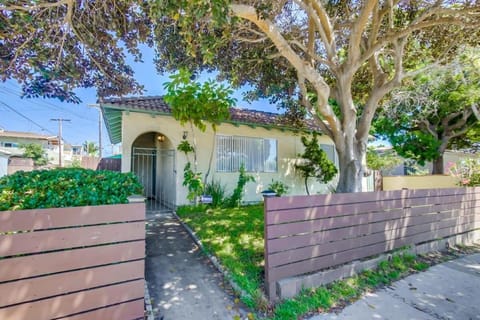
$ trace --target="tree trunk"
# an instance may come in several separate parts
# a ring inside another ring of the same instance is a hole
[[[443,154],[433,161],[432,166],[432,174],[444,174],[444,163]]]
[[[304,182],[305,188],[307,195],[311,195],[310,194],[308,186],[308,177],[305,177]]]
[[[339,157],[339,179],[338,184],[336,190],[337,193],[347,193],[362,192],[363,170],[362,160],[366,154],[360,150],[353,150],[356,149],[352,144],[350,149],[346,147],[342,150],[341,148],[337,148],[337,152]]]

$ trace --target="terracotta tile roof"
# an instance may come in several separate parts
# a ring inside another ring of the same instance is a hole
[[[106,99],[101,103],[105,107],[117,106],[127,110],[138,111],[151,112],[167,114],[171,114],[171,109],[160,96],[153,96],[149,97],[141,97],[119,98]],[[230,118],[228,122],[264,126],[289,127],[281,122],[282,119],[280,114],[269,112],[248,109],[236,108],[230,108]],[[307,127],[312,130],[319,130],[313,121],[307,120]]]

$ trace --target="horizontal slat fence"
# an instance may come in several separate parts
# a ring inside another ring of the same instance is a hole
[[[310,196],[274,197],[265,199],[265,262],[266,290],[271,300],[277,299],[276,284],[278,280],[319,271],[356,260],[373,256],[405,246],[418,244],[469,232],[480,228],[480,188],[453,188],[444,189],[405,190]]]
[[[145,247],[145,203],[132,203],[128,204],[30,210],[0,212],[0,319],[40,320],[45,319],[70,319],[74,320],[87,319],[111,319],[128,320],[144,318],[144,269]]]

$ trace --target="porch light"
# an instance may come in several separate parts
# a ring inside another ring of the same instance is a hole
[[[187,139],[188,133],[188,131],[183,131],[183,133],[182,137],[184,140]]]
[[[163,135],[159,135],[158,134],[157,139],[159,142],[164,142],[165,140],[165,136]]]

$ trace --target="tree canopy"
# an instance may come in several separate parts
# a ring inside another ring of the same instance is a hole
[[[334,141],[339,156],[340,174],[337,190],[341,192],[360,191],[368,137],[372,121],[381,101],[406,78],[422,73],[424,69],[453,58],[464,43],[479,46],[480,3],[468,1],[386,1],[254,0],[208,0],[196,1],[58,0],[54,1],[3,1],[0,6],[1,20],[1,64],[3,79],[14,78],[24,84],[27,95],[58,96],[75,101],[74,97],[61,94],[75,87],[99,86],[99,96],[118,95],[140,90],[133,78],[133,70],[125,63],[125,50],[139,57],[138,43],[155,41],[157,67],[160,72],[171,71],[186,67],[191,71],[218,70],[221,78],[228,79],[235,86],[250,84],[253,89],[250,98],[269,97],[274,101],[299,100],[320,129]]]
[[[249,98],[268,97],[277,102],[300,99],[308,114],[323,132],[334,140],[339,157],[340,175],[337,190],[341,192],[359,191],[365,167],[363,161],[372,120],[382,100],[405,79],[422,73],[434,64],[442,64],[454,57],[461,44],[467,43],[477,46],[479,40],[480,6],[471,2],[393,1],[319,1],[315,0],[265,1],[248,0],[232,2],[227,0],[208,0],[195,2],[163,1],[152,7],[158,56],[156,60],[159,71],[170,71],[184,65],[192,70],[219,70],[221,77],[229,79],[235,85],[249,84],[254,86]]]
[[[141,56],[138,45],[143,42],[151,44],[151,20],[145,15],[146,3],[142,1],[110,0],[101,1],[87,0],[65,0],[49,1],[7,0],[0,3],[0,72],[2,80],[15,79],[22,85],[23,92],[26,97],[53,97],[70,102],[81,102],[72,89],[80,87],[96,87],[99,97],[140,93],[142,88],[134,78],[134,70],[126,63],[126,53],[133,55],[135,59],[140,60]]]
[[[395,149],[401,156],[415,160],[422,166],[427,161],[433,161],[433,173],[440,174],[444,173],[443,156],[446,149],[451,146],[453,142],[460,147],[467,148],[474,147],[478,141],[472,136],[480,124],[480,117],[477,118],[480,101],[480,51],[467,49],[461,56],[449,65],[432,70],[413,79],[408,86],[393,92],[392,98],[382,111],[376,124],[378,132],[387,137]],[[463,141],[459,142],[460,137]],[[456,142],[452,140],[457,138]]]

